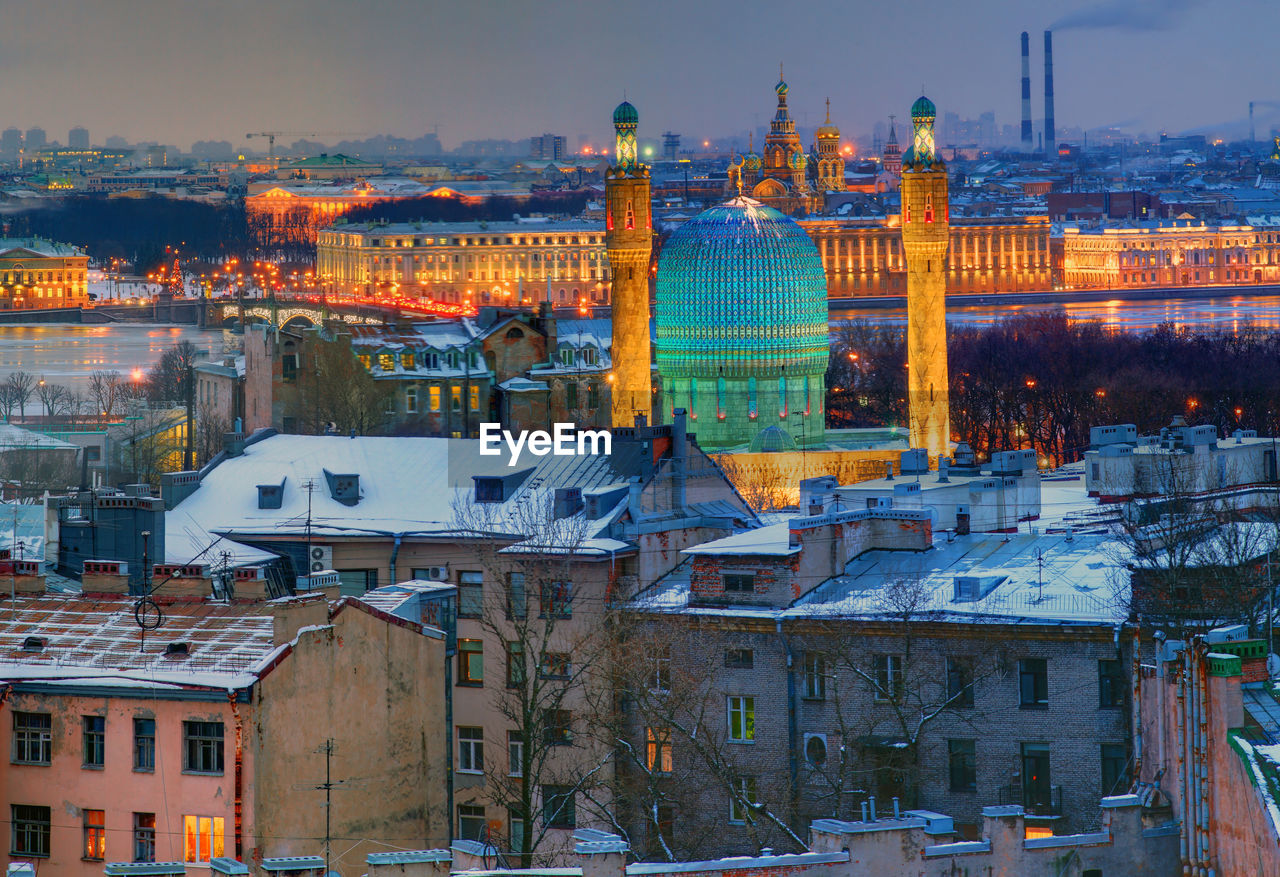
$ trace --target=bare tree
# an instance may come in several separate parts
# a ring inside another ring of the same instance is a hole
[[[114,464],[115,480],[150,483],[153,487],[159,486],[161,473],[182,470],[183,461],[185,416],[174,410],[143,409],[136,417],[131,417],[116,430]]]
[[[385,426],[388,417],[387,408],[394,391],[392,383],[376,381],[351,349],[348,335],[326,340],[317,333],[306,345],[305,362],[298,363],[300,369],[308,367],[311,374],[299,377],[300,391],[296,398],[296,407],[289,412],[299,424],[310,424],[312,434],[320,434],[328,423],[333,423],[341,434],[353,430],[360,435],[377,433]]]
[[[202,466],[222,450],[224,437],[231,429],[231,423],[225,418],[206,405],[202,405],[197,409],[195,442],[196,466]]]
[[[17,371],[10,374],[5,382],[8,392],[8,399],[5,403],[12,407],[7,409],[7,416],[15,408],[20,415],[25,415],[25,406],[30,399],[37,384],[36,378],[32,375],[23,371]]]
[[[46,414],[50,417],[56,417],[66,412],[69,402],[70,393],[68,389],[61,385],[40,381],[36,388],[36,395],[40,400]]]
[[[582,516],[555,517],[552,497],[535,495],[514,503],[455,503],[455,517],[467,531],[483,536],[479,553],[485,585],[480,597],[464,588],[459,600],[459,616],[477,618],[485,640],[502,644],[501,662],[487,661],[490,673],[498,665],[504,678],[486,684],[491,712],[499,718],[502,728],[488,728],[483,750],[468,750],[474,760],[478,751],[490,753],[470,769],[483,771],[484,787],[472,792],[473,800],[491,802],[508,815],[512,827],[509,849],[525,868],[554,862],[565,853],[558,829],[575,826],[580,800],[597,817],[610,819],[606,791],[612,768],[610,748],[597,745],[588,716],[586,691],[598,677],[603,643],[600,598],[587,598],[582,592],[587,585],[578,557],[587,533]],[[468,659],[460,643],[465,671]]]
[[[163,352],[160,358],[149,372],[145,384],[145,392],[148,399],[155,402],[185,403],[191,391],[193,376],[192,369],[196,363],[198,352],[196,347],[190,342],[184,340]]]
[[[119,405],[128,393],[120,372],[113,370],[99,370],[91,373],[90,378],[89,391],[96,408],[96,412],[102,420],[111,420],[114,416]]]

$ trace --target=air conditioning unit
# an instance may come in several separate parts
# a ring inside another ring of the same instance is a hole
[[[447,564],[445,565],[433,566],[425,568],[425,577],[427,581],[449,582],[449,572]]]
[[[332,546],[326,545],[313,545],[309,547],[308,571],[313,573],[333,569],[333,551]]]

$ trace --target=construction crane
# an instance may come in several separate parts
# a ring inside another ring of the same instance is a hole
[[[332,136],[364,136],[364,132],[300,132],[278,131],[249,133],[245,135],[247,139],[266,137],[268,139],[269,147],[268,155],[269,159],[274,159],[274,145],[276,137],[309,137]]]

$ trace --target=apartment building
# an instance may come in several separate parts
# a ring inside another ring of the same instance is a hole
[[[951,813],[962,836],[976,838],[984,805],[1019,806],[1028,825],[1044,834],[1090,830],[1099,798],[1129,790],[1132,643],[1120,633],[1128,602],[1112,590],[1101,536],[933,533],[930,509],[877,508],[834,511],[825,511],[684,549],[685,562],[632,603],[637,674],[626,714],[633,748],[646,754],[632,774],[632,842],[651,855],[665,844],[680,855],[706,856],[763,844],[790,850],[796,843],[785,828],[817,818],[855,819],[873,797],[880,808],[921,809]]]
[[[444,635],[353,599],[331,602],[316,593],[267,605],[261,579],[237,576],[237,600],[214,595],[207,569],[156,566],[154,597],[142,605],[129,596],[122,563],[86,562],[82,594],[43,593],[43,575],[26,576],[22,593],[0,623],[0,745],[8,754],[0,835],[10,871],[20,862],[59,875],[101,875],[106,862],[180,862],[205,870],[219,856],[246,862],[313,851],[327,829],[336,837],[361,837],[335,847],[332,860],[338,868],[357,867],[368,853],[412,838],[428,845],[447,842],[443,708]],[[325,776],[343,783],[324,812]]]
[[[603,618],[616,600],[661,577],[680,561],[680,549],[758,522],[719,470],[683,431],[681,424],[613,430],[611,453],[538,457],[526,448],[516,460],[481,455],[479,441],[416,438],[256,435],[203,476],[198,485],[167,514],[166,530],[217,533],[288,559],[295,574],[333,569],[342,595],[363,595],[387,611],[447,628],[453,648],[447,675],[453,719],[451,788],[453,836],[488,840],[510,854],[538,847],[539,861],[556,861],[569,850],[573,827],[604,827],[615,778],[602,729],[610,727]],[[441,616],[440,606],[402,589],[412,579],[456,591],[454,620]],[[513,718],[511,696],[534,686],[523,721]],[[511,798],[527,786],[529,796],[521,808]]]

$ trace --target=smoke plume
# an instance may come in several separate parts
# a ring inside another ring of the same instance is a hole
[[[1052,31],[1072,29],[1113,29],[1138,32],[1165,30],[1175,26],[1190,9],[1199,4],[1202,0],[1102,0],[1080,10],[1067,14],[1047,28]]]

